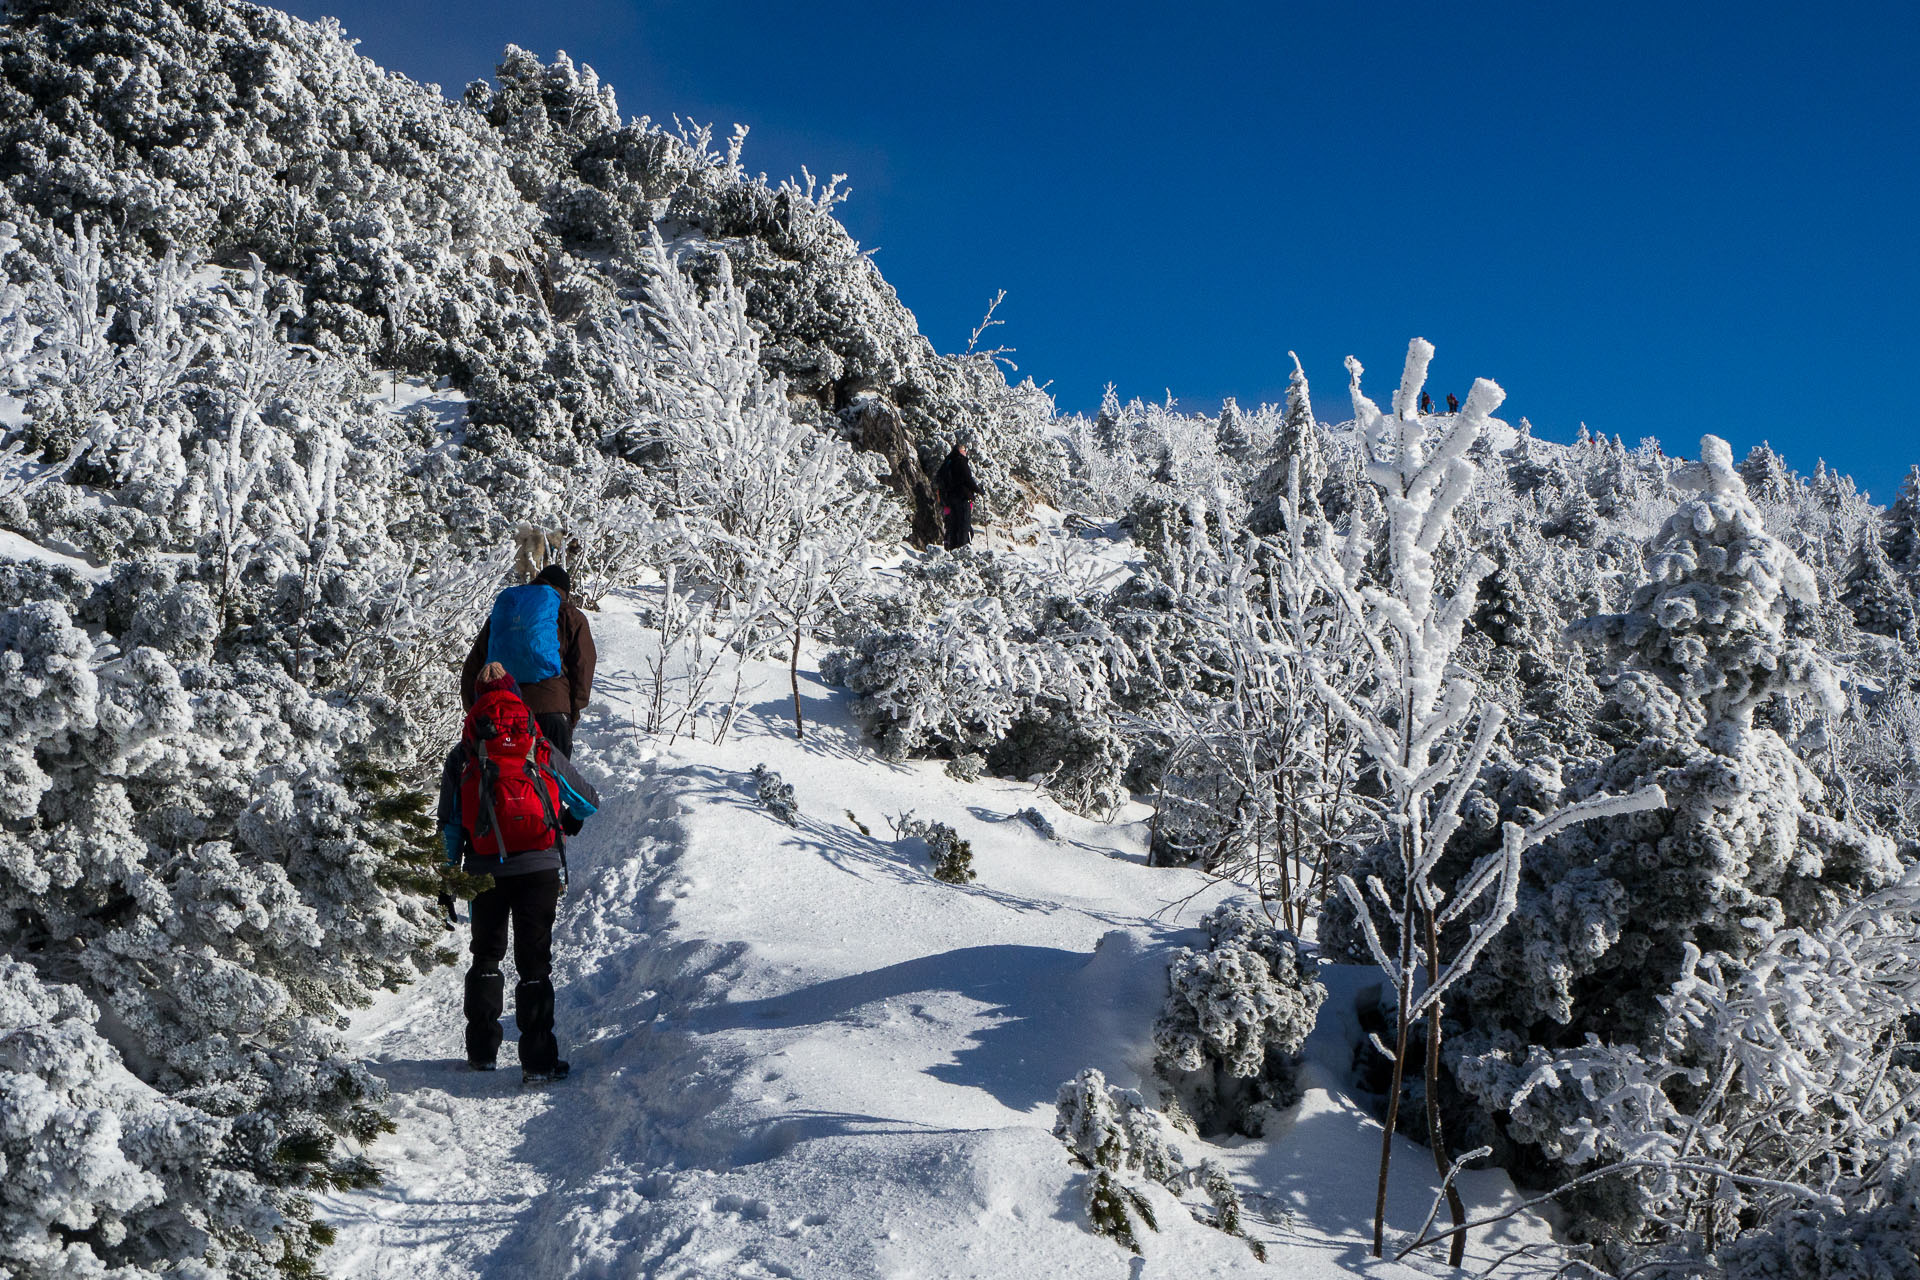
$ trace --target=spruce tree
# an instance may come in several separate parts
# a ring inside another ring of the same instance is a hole
[[[1920,574],[1920,464],[1911,467],[1898,495],[1886,515],[1888,530],[1882,542],[1883,549],[1894,568],[1905,574]]]
[[[1908,634],[1916,615],[1915,582],[1896,572],[1881,544],[1877,530],[1870,524],[1863,527],[1844,580],[1841,598],[1861,630],[1898,639]]]
[[[1846,904],[1897,879],[1901,869],[1890,840],[1846,826],[1829,808],[1822,785],[1761,715],[1775,699],[1811,697],[1830,712],[1840,701],[1834,670],[1788,627],[1791,605],[1813,603],[1813,575],[1767,531],[1723,440],[1702,441],[1706,488],[1672,515],[1649,548],[1648,575],[1623,612],[1591,618],[1573,630],[1615,668],[1600,730],[1618,744],[1611,758],[1572,782],[1571,795],[1627,791],[1651,783],[1663,788],[1668,808],[1593,823],[1555,836],[1525,864],[1511,926],[1488,948],[1457,1012],[1471,1029],[1455,1036],[1454,1080],[1497,1126],[1529,1072],[1529,1044],[1551,1051],[1582,1045],[1589,1037],[1658,1052],[1666,1000],[1695,952],[1745,961],[1782,927],[1820,927]],[[1502,1140],[1551,1145],[1550,1135],[1514,1123]],[[1584,1106],[1575,1089],[1557,1104],[1561,1121]],[[1631,1213],[1588,1201],[1587,1211]],[[1526,803],[1524,790],[1503,803]]]

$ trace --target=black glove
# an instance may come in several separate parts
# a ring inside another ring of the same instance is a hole
[[[563,812],[561,819],[561,827],[565,835],[569,837],[577,835],[583,828],[584,822],[570,812]]]

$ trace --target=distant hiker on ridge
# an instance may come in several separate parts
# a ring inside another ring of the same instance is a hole
[[[1434,410],[1434,405],[1430,393],[1422,390],[1419,400],[1419,412],[1423,414],[1431,414]]]
[[[1447,407],[1448,414],[1453,414],[1458,413],[1459,403],[1454,394],[1448,393],[1446,397]]]
[[[504,978],[500,968],[511,934],[518,980],[513,998],[524,1084],[564,1079],[570,1067],[558,1056],[551,977],[551,935],[564,886],[565,842],[596,809],[600,798],[560,750],[545,738],[510,674],[500,663],[487,663],[478,674],[476,693],[459,741],[445,759],[437,809],[446,861],[472,875],[492,875],[495,885],[472,899],[472,964],[465,978],[465,1058],[472,1070],[493,1071],[502,1037]]]
[[[975,479],[964,443],[956,443],[934,477],[940,495],[945,523],[945,545],[948,550],[969,546],[972,534],[972,500],[982,492]]]
[[[470,708],[475,702],[475,685],[484,664],[499,662],[517,683],[520,695],[535,715],[543,733],[564,755],[573,755],[573,737],[581,712],[590,699],[597,655],[588,621],[570,599],[570,578],[565,569],[554,564],[542,569],[530,584],[509,588],[499,594],[463,665],[461,684],[462,704]]]

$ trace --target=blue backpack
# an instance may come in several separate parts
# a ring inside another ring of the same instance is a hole
[[[490,616],[487,661],[500,663],[521,687],[560,675],[563,669],[559,641],[559,618],[562,601],[559,591],[542,583],[508,588],[497,597]]]

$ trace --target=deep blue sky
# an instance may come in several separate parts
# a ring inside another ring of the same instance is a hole
[[[1703,430],[1729,436],[1739,453],[1765,437],[1807,474],[1821,455],[1887,502],[1920,450],[1920,420],[1909,388],[1920,369],[1920,11],[1910,4],[1385,4],[725,3],[718,0],[591,0],[547,6],[489,1],[297,0],[295,14],[336,16],[371,58],[450,93],[490,72],[506,42],[593,65],[628,114],[751,126],[745,162],[770,174],[847,172],[854,196],[839,212],[941,350],[960,349],[994,291],[1009,291],[994,337],[1069,410],[1096,407],[1102,388],[1209,409],[1227,394],[1248,405],[1283,395],[1291,348],[1303,357],[1323,419],[1348,416],[1342,357],[1360,355],[1376,400],[1390,394],[1411,335],[1436,343],[1436,394],[1490,375],[1509,391],[1503,415],[1565,440],[1580,424],[1692,455]]]

